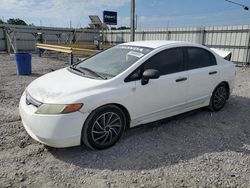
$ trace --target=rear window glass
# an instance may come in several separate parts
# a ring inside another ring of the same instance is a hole
[[[201,48],[189,47],[188,46],[187,51],[189,60],[188,63],[188,69],[193,69],[205,67],[209,66],[216,65],[216,61],[214,55],[210,53],[210,52],[206,50]]]

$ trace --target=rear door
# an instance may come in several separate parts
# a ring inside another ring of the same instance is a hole
[[[188,96],[187,105],[191,106],[195,106],[204,104],[208,102],[209,101],[213,91],[218,81],[219,70],[218,69],[215,57],[212,53],[202,48],[194,47],[186,47],[185,50],[187,57],[187,67],[189,79],[188,86]]]

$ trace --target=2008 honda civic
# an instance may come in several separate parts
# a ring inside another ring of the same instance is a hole
[[[206,106],[213,111],[218,111],[223,108],[232,91],[235,77],[235,67],[233,63],[220,56],[212,50],[204,46],[185,42],[167,41],[137,41],[118,45],[86,59],[79,63],[45,75],[35,80],[27,87],[20,100],[19,110],[24,127],[31,137],[46,145],[54,147],[69,147],[83,144],[93,149],[104,149],[112,146],[120,139],[125,129],[139,125],[155,121]]]

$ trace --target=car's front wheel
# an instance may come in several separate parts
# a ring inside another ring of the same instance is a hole
[[[222,109],[225,105],[228,98],[229,94],[228,88],[225,83],[222,83],[218,85],[213,92],[212,96],[210,100],[210,104],[209,106],[210,110],[214,111],[218,111]]]
[[[82,132],[82,142],[88,147],[92,149],[105,149],[112,146],[119,140],[123,133],[125,128],[126,123],[126,119],[124,114],[122,110],[118,107],[114,105],[108,105],[99,108],[90,114],[84,125]]]

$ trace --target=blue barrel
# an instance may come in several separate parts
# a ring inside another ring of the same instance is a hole
[[[32,69],[31,66],[31,55],[28,53],[15,53],[16,65],[17,71],[17,75],[30,75],[32,71],[30,70]]]

